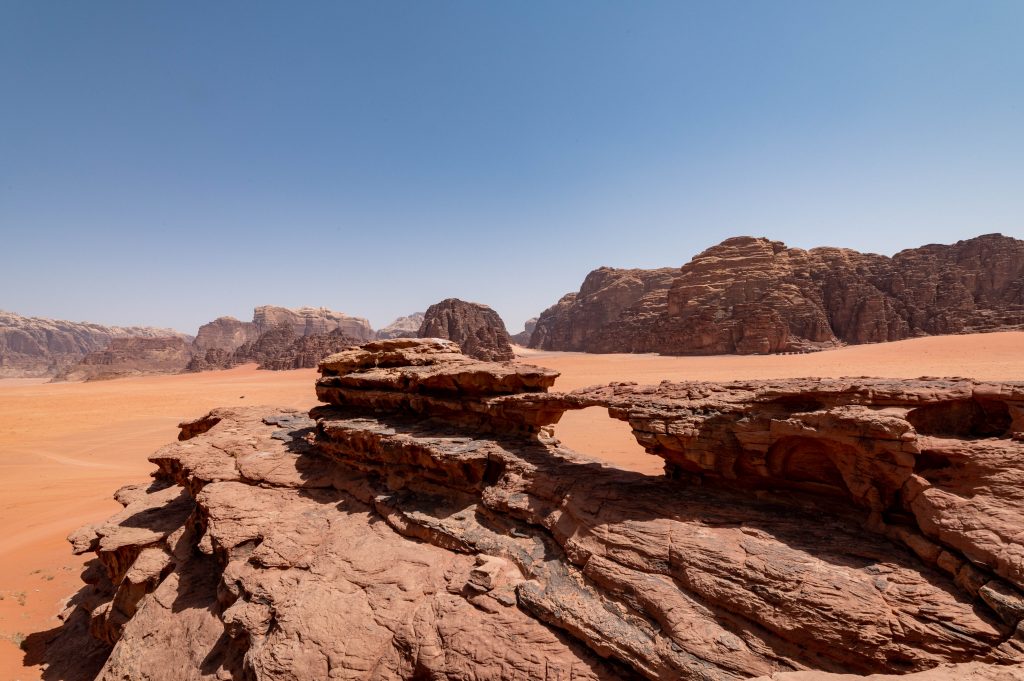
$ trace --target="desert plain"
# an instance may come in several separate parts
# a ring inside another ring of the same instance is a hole
[[[36,662],[47,631],[54,628],[64,600],[80,587],[79,573],[86,558],[73,556],[64,537],[78,526],[104,518],[120,508],[110,495],[123,484],[145,481],[153,468],[146,456],[177,436],[176,424],[218,406],[268,404],[306,409],[315,405],[314,370],[260,371],[250,365],[222,371],[132,378],[86,383],[45,383],[43,379],[0,380],[0,679],[27,681],[41,677]],[[711,380],[862,376],[913,378],[924,376],[956,376],[987,380],[1024,380],[1024,332],[999,332],[986,334],[928,337],[884,344],[852,346],[829,351],[798,355],[678,357],[550,352],[517,348],[517,361],[549,367],[562,373],[554,388],[563,391],[614,381]],[[555,433],[569,447],[615,466],[654,475],[661,471],[662,459],[644,454],[624,423],[607,418],[599,407],[565,414]]]

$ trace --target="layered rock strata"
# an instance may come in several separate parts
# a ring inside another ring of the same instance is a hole
[[[1019,679],[1024,650],[1016,628],[1023,614],[1021,558],[1024,385],[950,381],[892,382],[869,380],[733,384],[610,385],[564,394],[548,393],[557,373],[537,367],[476,361],[446,340],[377,341],[322,361],[316,393],[326,405],[306,414],[271,408],[221,409],[183,425],[179,441],[154,453],[155,483],[118,492],[124,512],[71,536],[77,552],[95,552],[97,558],[50,648],[55,666],[77,649],[77,662],[96,660],[86,679],[512,678],[621,679],[824,679],[836,673],[921,673],[920,679]],[[665,458],[670,476],[653,477],[611,468],[560,446],[549,431],[565,410],[598,406],[629,422],[647,451]]]
[[[114,338],[106,349],[89,353],[75,364],[57,374],[54,381],[79,381],[102,380],[149,374],[178,373],[185,369],[191,359],[191,346],[184,337],[132,338]]]
[[[1024,241],[992,233],[950,245],[932,245],[902,251],[890,257],[837,248],[796,249],[764,238],[740,237],[729,239],[699,254],[679,270],[612,270],[604,267],[589,274],[579,293],[568,295],[540,316],[530,347],[595,352],[659,352],[667,354],[756,354],[813,350],[848,344],[892,341],[922,335],[972,332],[1024,327]]]
[[[170,329],[143,327],[114,327],[84,322],[74,322],[22,316],[0,310],[0,377],[31,377],[52,376],[69,368],[91,352],[102,351],[115,339],[175,337],[190,339],[186,336]]]
[[[514,355],[511,345],[511,339],[501,318],[494,310],[485,305],[449,298],[430,306],[425,314],[417,335],[421,338],[437,338],[451,340],[458,344],[463,353],[482,360],[493,361],[513,360]]]
[[[292,327],[296,335],[301,336],[326,334],[336,330],[348,336],[361,341],[373,340],[375,335],[369,323],[366,319],[349,315],[324,308],[302,307],[293,309],[269,305],[255,308],[254,312],[253,323],[258,335],[280,326],[287,325]]]

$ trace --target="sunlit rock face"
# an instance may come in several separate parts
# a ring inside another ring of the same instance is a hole
[[[759,354],[815,350],[839,345],[893,341],[916,336],[1017,328],[1024,326],[1024,241],[993,233],[948,245],[930,245],[903,251],[890,257],[837,248],[796,249],[764,238],[733,237],[699,254],[678,270],[596,270],[588,276],[579,292],[568,295],[541,315],[529,342],[532,348],[597,352],[659,352],[667,354]]]
[[[345,350],[322,361],[315,391],[324,404],[308,414],[265,407],[220,409],[182,425],[180,439],[152,454],[155,482],[117,492],[124,511],[70,537],[76,551],[97,556],[47,650],[52,671],[68,678],[133,679],[473,678],[662,679],[824,681],[834,674],[919,674],[920,681],[1021,678],[1024,568],[1024,384],[981,384],[963,380],[891,381],[868,379],[598,386],[569,393],[550,392],[558,374],[536,366],[480,361],[443,339],[395,339]],[[548,433],[566,410],[594,406],[628,422],[647,453],[666,460],[666,476],[651,476],[615,469],[563,447]]]

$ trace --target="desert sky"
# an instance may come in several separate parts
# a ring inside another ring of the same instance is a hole
[[[146,459],[152,451],[176,438],[178,421],[199,416],[214,406],[262,404],[306,408],[316,405],[313,370],[266,372],[247,366],[225,371],[74,384],[25,379],[0,381],[0,678],[27,681],[40,678],[39,668],[28,665],[19,644],[23,637],[53,629],[64,600],[78,590],[83,559],[72,556],[64,537],[79,526],[102,519],[120,509],[111,494],[122,485],[146,481],[153,466]],[[960,376],[988,380],[1024,380],[1024,332],[1002,332],[981,335],[933,337],[876,345],[856,346],[806,355],[674,357],[651,355],[597,355],[519,350],[520,361],[547,366],[563,373],[555,386],[562,391],[612,381],[710,380],[715,381],[762,378],[868,376],[910,378],[925,376]],[[555,433],[568,446],[615,465],[650,474],[660,474],[662,460],[644,453],[631,437],[627,423],[611,420],[601,408],[566,413]]]

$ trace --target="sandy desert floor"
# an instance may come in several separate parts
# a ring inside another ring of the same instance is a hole
[[[26,681],[39,678],[39,669],[25,664],[25,655],[18,646],[25,636],[54,628],[63,600],[78,589],[82,560],[72,556],[64,537],[76,527],[106,517],[121,508],[110,497],[123,484],[145,481],[152,467],[145,458],[159,446],[176,438],[178,421],[198,416],[214,406],[264,404],[309,408],[316,403],[313,389],[314,371],[261,372],[250,366],[224,371],[187,375],[135,378],[84,384],[48,384],[35,380],[0,380],[0,679]],[[654,383],[664,380],[728,380],[754,378],[872,376],[913,378],[923,376],[962,376],[988,380],[1024,380],[1024,332],[1010,332],[967,336],[934,337],[887,344],[851,347],[807,355],[773,356],[662,357],[654,355],[595,355],[519,350],[521,360],[562,371],[556,389],[567,390],[615,380]],[[661,472],[661,459],[645,454],[629,433],[628,424],[610,419],[601,408],[567,413],[555,431],[566,445],[619,466],[655,475]]]

